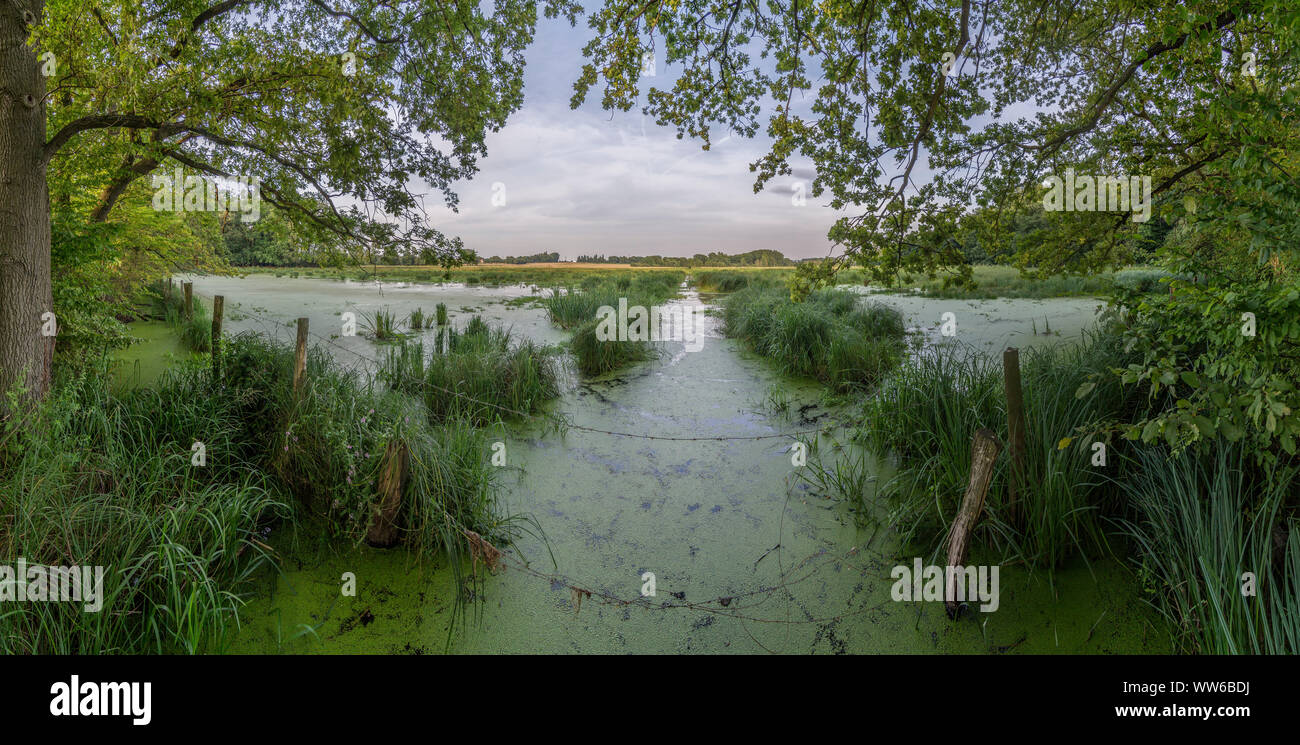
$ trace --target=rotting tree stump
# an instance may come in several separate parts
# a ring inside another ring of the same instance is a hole
[[[995,434],[987,428],[976,431],[972,442],[970,478],[958,514],[952,525],[948,540],[947,564],[950,569],[945,572],[945,604],[948,615],[953,618],[961,610],[956,598],[956,584],[963,576],[962,569],[968,553],[971,534],[981,514],[1001,446]]]
[[[372,513],[371,520],[367,530],[366,540],[370,545],[378,547],[390,547],[398,542],[400,534],[400,518],[404,490],[409,478],[409,451],[405,443],[399,440],[392,440],[386,447],[378,481],[379,502]]]

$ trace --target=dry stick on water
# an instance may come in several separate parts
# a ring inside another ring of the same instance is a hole
[[[1018,525],[1018,502],[1025,484],[1025,474],[1026,428],[1018,349],[1010,346],[1004,352],[1004,382],[1007,401],[1008,431],[1008,445],[1011,467],[1008,482],[1008,515],[1012,525]]]
[[[986,428],[976,431],[972,442],[970,479],[957,516],[950,530],[947,555],[945,603],[949,617],[954,617],[959,609],[956,583],[966,576],[961,571],[968,552],[971,534],[981,514],[1000,447],[998,440],[992,431]]]

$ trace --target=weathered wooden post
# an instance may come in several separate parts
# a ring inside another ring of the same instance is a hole
[[[1004,351],[1004,381],[1007,404],[1008,428],[1008,445],[1010,464],[1010,471],[1008,481],[1008,517],[1012,524],[1018,524],[1018,503],[1024,492],[1026,482],[1025,477],[1026,428],[1018,349],[1011,346]]]
[[[409,452],[404,442],[396,438],[389,442],[386,448],[378,482],[379,502],[376,506],[367,529],[367,542],[374,546],[381,547],[393,546],[399,539],[399,515],[402,505],[403,492],[408,478]]]
[[[948,615],[953,618],[959,610],[956,583],[963,579],[962,569],[968,553],[971,533],[980,517],[1000,448],[996,435],[991,430],[984,428],[975,433],[972,442],[970,478],[958,514],[952,525],[948,539],[947,564],[945,588],[945,604]]]
[[[220,348],[222,332],[222,321],[224,301],[224,296],[216,295],[213,299],[212,326],[211,331],[211,351],[212,379],[214,387],[220,384],[221,368],[221,352]]]
[[[190,281],[183,284],[185,301],[185,318],[188,321],[193,319],[193,285]]]
[[[297,320],[297,334],[295,352],[295,362],[293,376],[293,388],[296,396],[299,392],[305,372],[305,368],[308,334],[308,318],[303,317]]]

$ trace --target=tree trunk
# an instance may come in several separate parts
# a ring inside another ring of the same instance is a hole
[[[40,400],[49,390],[55,336],[42,336],[42,314],[52,312],[50,207],[46,180],[45,141],[45,83],[38,58],[38,50],[27,44],[29,30],[43,11],[44,0],[18,0],[0,3],[0,409],[5,406],[3,394],[16,385],[26,389],[29,400]]]
[[[947,566],[956,568],[958,572],[946,572],[945,599],[946,610],[950,618],[956,616],[960,609],[955,584],[961,576],[960,571],[965,563],[969,549],[971,535],[980,517],[996,463],[1000,446],[994,433],[985,427],[975,433],[972,441],[971,464],[968,486],[961,503],[958,514],[950,530],[948,541]]]

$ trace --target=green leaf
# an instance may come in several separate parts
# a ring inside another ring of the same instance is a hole
[[[1213,422],[1208,418],[1204,416],[1195,416],[1192,420],[1201,436],[1205,438],[1213,437],[1215,429]]]

